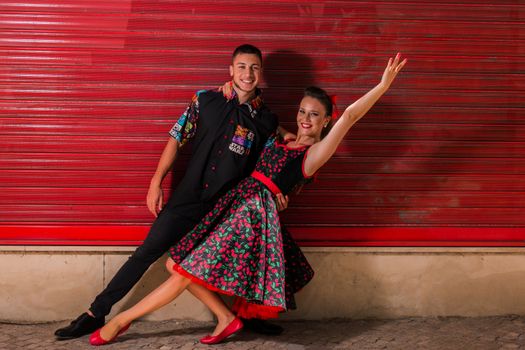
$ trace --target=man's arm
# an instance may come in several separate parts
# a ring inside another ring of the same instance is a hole
[[[194,95],[191,102],[183,114],[179,117],[177,121],[170,131],[170,137],[163,151],[154,174],[150,182],[147,197],[147,207],[156,218],[163,206],[163,195],[161,186],[164,178],[172,167],[176,159],[180,147],[193,138],[195,134],[199,117],[199,108],[198,95],[205,90],[201,90]]]
[[[163,206],[163,194],[161,186],[163,180],[172,167],[177,157],[178,151],[180,146],[179,142],[172,137],[170,137],[163,151],[158,163],[157,168],[151,180],[147,196],[147,205],[150,212],[156,217],[162,208]]]

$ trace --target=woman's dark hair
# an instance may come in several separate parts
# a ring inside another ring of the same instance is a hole
[[[326,112],[327,116],[331,116],[333,111],[333,107],[331,98],[330,97],[325,90],[315,86],[309,86],[311,87],[307,87],[304,91],[304,97],[308,96],[316,99],[322,103],[326,110]]]
[[[235,59],[236,56],[240,54],[253,54],[257,56],[262,64],[262,54],[260,50],[256,47],[252,45],[248,44],[245,44],[238,46],[234,51],[232,55],[232,59]]]

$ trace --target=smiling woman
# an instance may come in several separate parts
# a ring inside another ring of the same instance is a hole
[[[330,121],[334,119],[333,110],[333,103],[331,99],[324,90],[312,86],[305,89],[303,100],[301,102],[297,117],[298,128],[310,129],[315,128],[309,132],[313,135],[317,135],[317,130],[315,130],[318,120],[322,121],[320,125],[323,129],[320,135],[323,136],[330,130],[328,129]]]

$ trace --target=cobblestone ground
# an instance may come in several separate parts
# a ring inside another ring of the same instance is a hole
[[[262,336],[245,331],[221,345],[208,346],[198,343],[198,339],[208,333],[212,328],[212,323],[188,321],[135,322],[129,331],[120,337],[116,343],[105,346],[103,349],[157,349],[161,350],[180,349],[233,349],[237,350],[260,349],[276,350],[281,349],[397,349],[409,350],[414,349],[462,349],[525,349],[525,317],[513,316],[501,317],[463,318],[450,317],[444,318],[412,318],[393,320],[343,320],[339,319],[323,321],[284,321],[280,323],[286,330],[281,336]],[[0,324],[0,350],[23,349],[93,349],[88,342],[88,336],[68,341],[56,341],[53,335],[54,330],[68,322],[29,325]]]

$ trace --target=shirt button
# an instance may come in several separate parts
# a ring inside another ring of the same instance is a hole
[[[222,150],[219,150],[218,153],[220,156],[222,154]]]
[[[209,184],[207,183],[206,184],[205,182],[204,187],[206,190],[209,186]]]
[[[231,118],[229,121],[230,124],[233,124],[234,122],[233,118],[232,120]]]
[[[211,169],[213,171],[217,170],[216,169],[216,166],[212,166]]]
[[[223,138],[226,139],[229,137],[226,135],[224,135]]]

